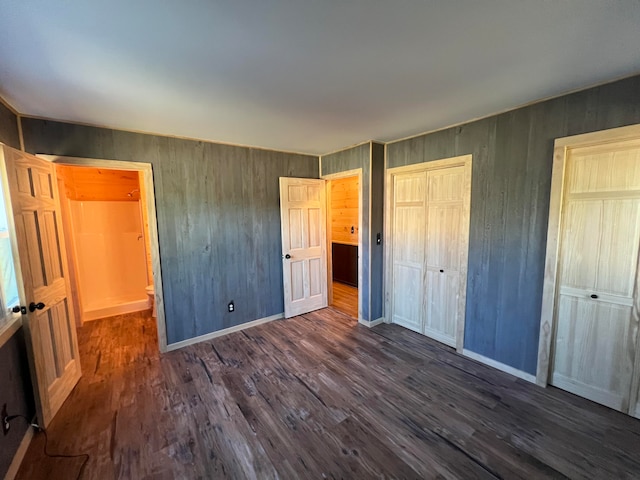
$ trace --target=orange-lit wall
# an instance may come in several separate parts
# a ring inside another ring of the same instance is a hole
[[[147,283],[146,258],[139,202],[109,201],[71,201],[70,206],[78,273],[84,321],[120,312],[114,309],[121,307],[128,310],[127,305],[133,310],[145,308],[147,300],[145,289]]]
[[[331,180],[331,241],[334,242],[352,245],[358,245],[359,223],[359,180],[356,176]]]
[[[151,282],[148,269],[145,222],[142,213],[142,199],[138,172],[59,165],[56,169],[59,181],[70,265],[74,302],[81,313],[79,322],[147,308],[147,296],[144,288]]]

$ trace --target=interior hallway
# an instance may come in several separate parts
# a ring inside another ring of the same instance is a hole
[[[451,349],[398,326],[382,324],[370,330],[331,308],[289,319],[272,322],[159,356],[154,322],[147,313],[124,315],[87,323],[78,331],[84,376],[49,427],[49,452],[91,454],[82,479],[262,478],[545,478],[636,478],[640,468],[637,447],[640,443],[640,421],[554,388],[543,389],[453,353]],[[83,459],[50,459],[43,456],[43,436],[36,435],[19,472],[18,479],[74,479]]]

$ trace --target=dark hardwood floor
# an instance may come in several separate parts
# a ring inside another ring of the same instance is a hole
[[[333,302],[332,306],[336,309],[356,319],[358,318],[358,288],[338,282],[334,281],[332,282],[333,296]]]
[[[311,478],[315,479],[420,478],[530,478],[640,478],[640,421],[553,388],[543,389],[462,357],[434,341],[394,325],[380,325],[370,330],[331,308],[287,320],[279,320],[160,356],[157,351],[155,322],[147,315],[125,315],[88,323],[79,333],[83,371],[82,379],[48,429],[50,453],[90,453],[82,479],[140,479]],[[20,479],[74,479],[83,459],[52,459],[44,457],[42,434],[35,436],[18,475]]]

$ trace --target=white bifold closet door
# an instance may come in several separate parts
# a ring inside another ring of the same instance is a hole
[[[393,175],[392,222],[392,233],[393,243],[391,256],[392,276],[391,294],[392,322],[426,335],[455,348],[461,317],[465,314],[460,302],[463,285],[461,276],[466,257],[468,232],[465,228],[464,202],[468,184],[464,165],[445,168],[436,168]]]
[[[567,157],[563,202],[559,267],[555,307],[556,327],[553,349],[551,384],[623,412],[634,414],[637,392],[633,392],[632,385],[637,374],[638,328],[637,294],[638,252],[640,245],[640,147],[630,148],[627,143],[572,149]]]

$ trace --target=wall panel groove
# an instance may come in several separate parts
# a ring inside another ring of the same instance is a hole
[[[18,149],[20,149],[20,141],[17,115],[4,105],[0,98],[0,142],[8,146]]]

